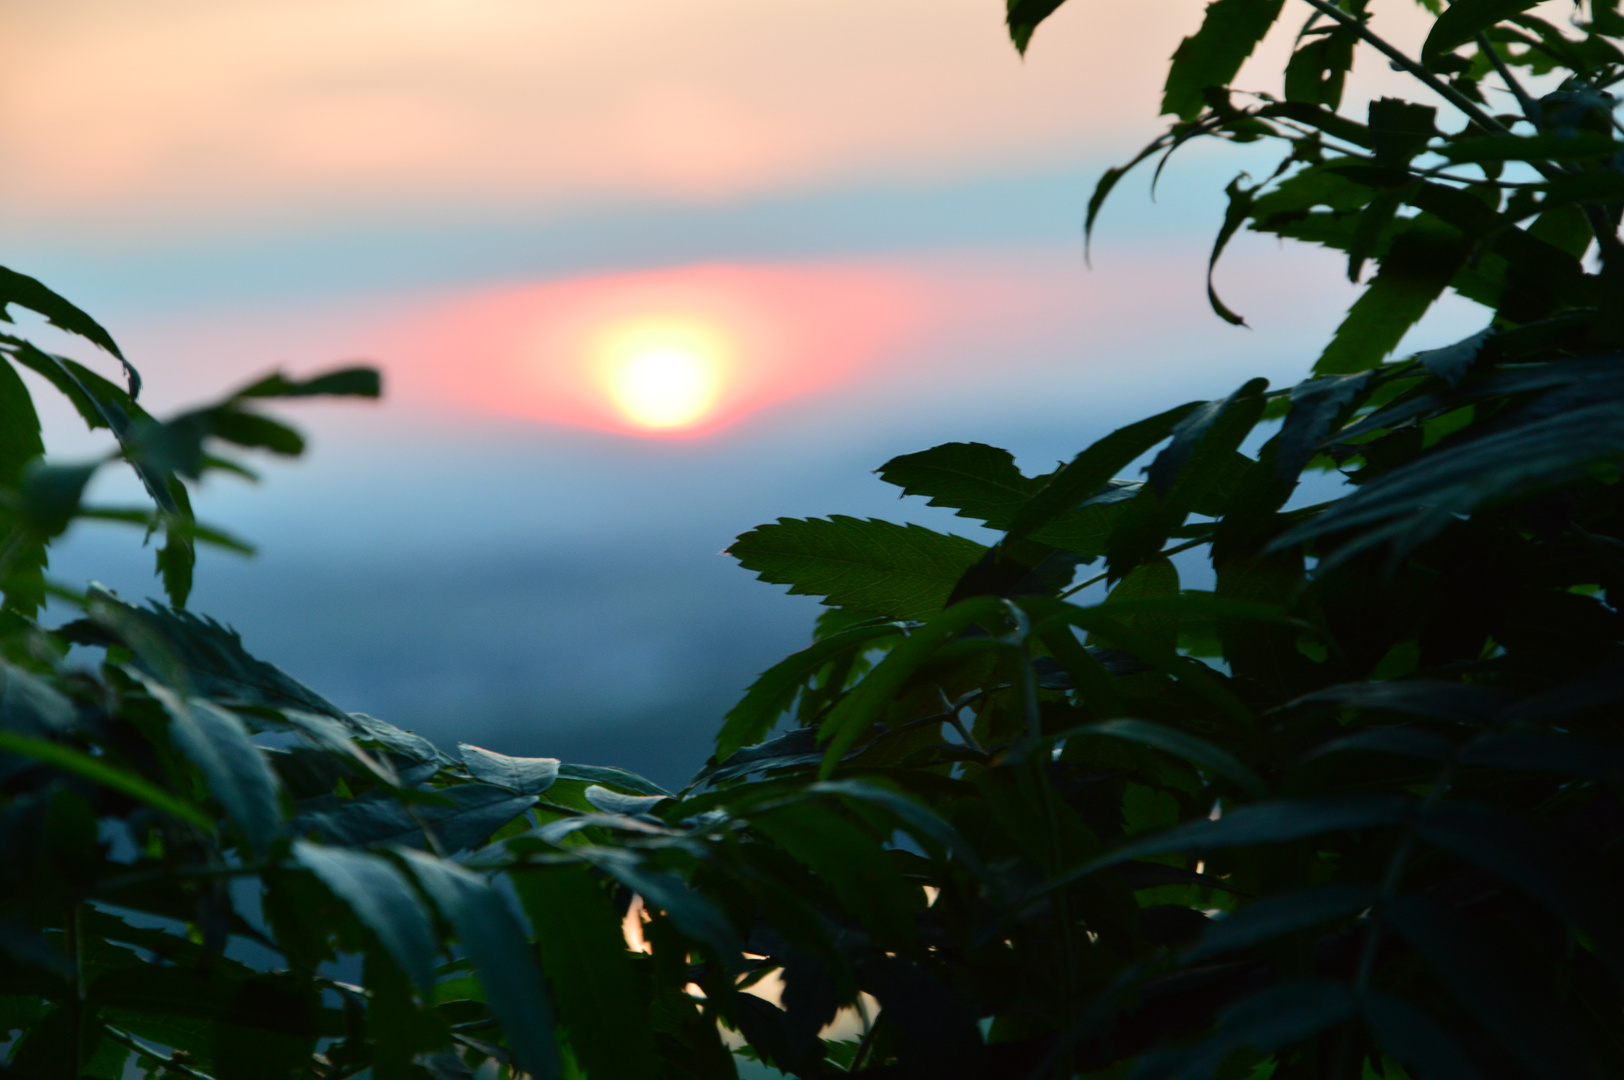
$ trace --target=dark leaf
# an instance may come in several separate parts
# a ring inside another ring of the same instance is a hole
[[[537,798],[482,784],[469,784],[440,789],[434,793],[443,801],[410,806],[403,804],[388,792],[375,792],[350,800],[336,800],[300,814],[290,825],[296,833],[315,833],[328,843],[350,847],[373,845],[426,846],[425,832],[431,833],[448,854],[476,845],[534,805]]]
[[[609,898],[584,867],[560,867],[514,874],[513,882],[534,931],[540,961],[576,1057],[590,1076],[615,1077],[655,1076],[658,1072],[647,1010],[640,1005],[647,997],[630,962],[620,923]]]
[[[124,367],[132,400],[140,395],[141,383],[140,376],[129,364],[108,332],[89,316],[35,279],[0,266],[0,320],[11,321],[7,306],[14,304],[42,315],[54,326],[87,339],[120,360]]]
[[[233,398],[331,396],[354,396],[376,398],[381,395],[381,377],[377,369],[369,367],[348,367],[314,376],[305,380],[292,380],[278,371],[255,382],[233,394]]]
[[[1441,56],[1470,41],[1483,31],[1537,5],[1538,0],[1454,0],[1437,18],[1422,47],[1422,61],[1431,65]]]
[[[1264,897],[1212,922],[1204,932],[1198,944],[1185,955],[1187,960],[1194,961],[1255,946],[1287,934],[1314,928],[1326,922],[1359,913],[1375,903],[1376,893],[1366,885],[1338,884]]]
[[[777,524],[763,526],[740,536],[728,550],[745,568],[756,572],[761,580],[791,586],[790,593],[820,596],[829,605],[846,606],[894,618],[915,618],[940,610],[956,583],[987,549],[973,541],[912,525],[901,526],[882,521],[836,515],[828,519],[779,519]]]
[[[1302,469],[1315,454],[1320,443],[1352,403],[1366,390],[1371,378],[1369,371],[1351,374],[1320,377],[1297,384],[1291,391],[1291,404],[1278,437],[1276,456],[1277,473],[1284,480],[1295,481]]]
[[[398,968],[428,994],[433,988],[437,946],[431,918],[415,889],[390,860],[376,855],[296,841],[290,850],[295,861],[313,873],[337,898],[346,904],[388,954]]]
[[[1025,477],[1016,467],[1010,452],[980,443],[946,443],[925,451],[893,458],[876,471],[885,482],[901,487],[904,495],[926,495],[929,505],[954,508],[960,516],[985,522],[990,528],[1005,529],[1028,499],[1043,486],[1043,482]]]
[[[554,1034],[555,1015],[528,942],[502,897],[486,881],[451,862],[408,850],[401,857],[436,906],[453,927],[472,964],[492,1013],[497,1018],[520,1067],[538,1080],[561,1080],[563,1073]]]
[[[1204,108],[1207,89],[1226,87],[1272,26],[1281,9],[1283,0],[1213,0],[1207,6],[1202,26],[1195,35],[1185,38],[1174,53],[1165,86],[1161,110],[1188,121]]]
[[[1380,992],[1367,991],[1360,1005],[1366,1024],[1384,1053],[1418,1074],[1421,1080],[1478,1080],[1480,1073],[1463,1055],[1451,1037],[1434,1021],[1413,1004]]]
[[[242,721],[229,712],[203,699],[185,699],[150,679],[145,681],[148,692],[162,704],[170,719],[170,735],[178,748],[204,775],[210,796],[220,804],[256,853],[264,854],[281,829],[280,783],[260,749],[254,745]]]
[[[1423,217],[1412,220],[1395,238],[1375,277],[1352,307],[1313,369],[1318,374],[1347,374],[1375,367],[1394,349],[1411,326],[1425,314],[1466,260],[1466,249],[1455,230]]]

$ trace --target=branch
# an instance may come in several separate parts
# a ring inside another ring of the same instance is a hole
[[[1304,0],[1316,9],[1355,31],[1360,37],[1385,55],[1397,66],[1409,73],[1463,112],[1478,125],[1495,134],[1511,134],[1511,132],[1469,98],[1446,83],[1422,65],[1368,29],[1364,21],[1343,10],[1327,0]]]

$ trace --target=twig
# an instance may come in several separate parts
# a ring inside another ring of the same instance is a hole
[[[215,1080],[212,1076],[175,1059],[144,1046],[135,1038],[115,1028],[104,1026],[103,1030],[109,1038],[130,1049],[139,1055],[160,1064],[167,1069],[198,1080]]]

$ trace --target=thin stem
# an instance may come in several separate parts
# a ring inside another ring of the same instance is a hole
[[[1508,89],[1517,99],[1524,116],[1538,129],[1543,127],[1543,112],[1538,102],[1529,94],[1506,64],[1485,33],[1478,33],[1477,38],[1478,48],[1489,58],[1492,65]]]
[[[115,1028],[104,1026],[105,1035],[144,1058],[160,1064],[165,1068],[197,1080],[214,1080],[214,1078],[171,1057],[157,1052],[141,1044],[137,1039]]]
[[[75,1078],[83,1074],[85,1062],[84,1057],[85,1046],[84,1015],[85,989],[81,904],[75,903],[68,910],[64,925],[65,942],[72,967],[72,973],[69,999],[65,1004],[69,1017],[69,1025]]]
[[[1164,550],[1159,553],[1159,557],[1165,558],[1212,541],[1210,536],[1205,536],[1192,539],[1184,543]],[[1058,599],[1066,599],[1080,591],[1107,579],[1110,572],[1106,571],[1072,587],[1059,594]]]

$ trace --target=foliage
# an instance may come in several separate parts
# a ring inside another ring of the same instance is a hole
[[[213,470],[245,471],[220,446],[298,453],[298,434],[257,409],[261,398],[379,392],[376,374],[354,369],[299,382],[278,375],[163,423],[142,411],[132,367],[123,386],[13,335],[0,335],[0,588],[0,1017],[8,1072],[19,1076],[462,1077],[478,1066],[547,1078],[732,1078],[745,1058],[803,1077],[1594,1077],[1622,1075],[1624,743],[1624,624],[1610,599],[1624,588],[1622,211],[1624,157],[1608,89],[1624,71],[1617,0],[1590,0],[1561,28],[1517,2],[1455,0],[1413,58],[1371,33],[1365,0],[1312,0],[1278,98],[1226,86],[1284,9],[1282,0],[1217,0],[1174,55],[1163,106],[1175,119],[1139,162],[1201,137],[1281,144],[1285,159],[1264,182],[1234,181],[1212,261],[1241,227],[1337,249],[1366,286],[1305,383],[1277,391],[1254,379],[1221,401],[1189,403],[1113,432],[1046,477],[1023,477],[1008,453],[974,443],[944,445],[885,464],[881,478],[1003,534],[991,548],[917,527],[839,517],[764,525],[732,548],[747,568],[831,604],[812,645],[764,673],[724,721],[713,761],[677,794],[623,771],[460,748],[460,760],[378,719],[347,713],[246,651],[233,631],[184,610],[195,543],[239,544],[192,517],[186,485]],[[47,581],[47,545],[79,518],[163,530],[158,566],[170,607]],[[151,510],[85,506],[92,464],[47,464],[21,366],[43,376],[116,443],[153,498]],[[1441,123],[1434,105],[1382,98],[1359,120],[1338,111],[1353,57],[1376,51],[1465,118]],[[1387,360],[1404,334],[1447,288],[1493,311],[1485,331],[1443,349]],[[1,271],[0,296],[123,360],[106,330],[38,282]],[[1057,0],[1009,0],[1009,29],[1021,49]],[[1297,486],[1311,473],[1345,480],[1331,501],[1305,506]],[[1183,588],[1178,554],[1211,560],[1214,588]],[[82,611],[54,629],[39,620],[48,596]],[[1087,207],[1090,226],[1125,169],[1110,170]],[[1104,581],[1102,603],[1074,598]]]

